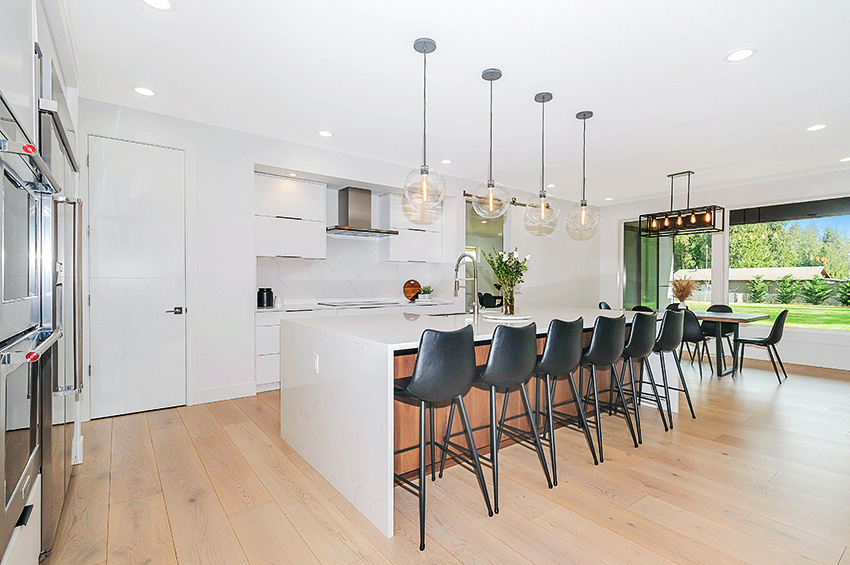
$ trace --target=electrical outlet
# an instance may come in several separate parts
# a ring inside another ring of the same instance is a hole
[[[315,374],[319,374],[319,358],[318,354],[314,354],[313,357],[313,369]]]

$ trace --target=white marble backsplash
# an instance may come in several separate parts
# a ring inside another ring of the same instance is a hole
[[[257,257],[257,287],[271,287],[276,297],[282,297],[285,302],[294,301],[346,299],[371,299],[401,297],[404,283],[411,278],[423,285],[433,286],[435,298],[451,299],[453,295],[453,263],[405,263],[380,261],[378,257],[379,239],[329,237],[327,241],[327,260],[315,260],[261,257]]]

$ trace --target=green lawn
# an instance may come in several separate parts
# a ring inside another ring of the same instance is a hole
[[[770,325],[778,314],[783,310],[787,308],[789,312],[786,325],[790,327],[795,327],[850,331],[850,307],[824,305],[794,304],[779,304],[771,303],[767,304],[733,303],[732,307],[735,312],[748,313],[761,313],[770,315],[770,320],[768,320],[753,323],[760,325]],[[688,307],[694,310],[704,310],[710,305],[706,303],[688,302]]]

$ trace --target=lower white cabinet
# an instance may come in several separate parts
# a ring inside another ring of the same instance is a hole
[[[295,257],[311,259],[324,259],[328,256],[326,250],[327,244],[326,223],[322,222],[269,216],[255,216],[255,248],[256,256],[281,257]]]
[[[384,261],[413,262],[442,262],[442,232],[428,231],[421,229],[398,229],[398,235],[383,238],[380,243],[380,258]]]
[[[0,561],[0,565],[38,565],[41,545],[41,475],[38,475],[26,505],[32,505],[32,510],[26,525],[16,527],[13,533],[4,555]]]

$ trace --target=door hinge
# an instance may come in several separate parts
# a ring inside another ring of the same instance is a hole
[[[86,166],[89,167],[90,167],[90,155],[87,155],[86,158]]]
[[[90,363],[88,366],[88,376],[91,377],[92,373],[92,368]]]
[[[91,305],[91,295],[88,295],[87,301],[89,306]]]
[[[90,237],[91,231],[91,227],[89,224],[87,227],[87,236]]]

